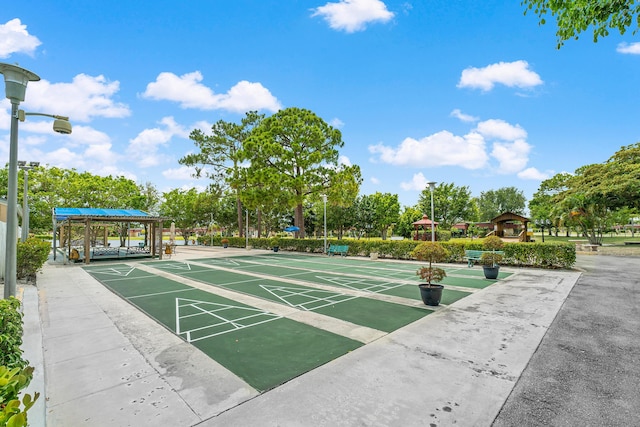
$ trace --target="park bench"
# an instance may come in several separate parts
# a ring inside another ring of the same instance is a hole
[[[329,249],[328,250],[328,255],[340,254],[342,256],[347,256],[348,251],[349,247],[348,245],[330,245]]]
[[[472,267],[476,263],[474,262],[479,262],[481,258],[483,253],[487,252],[491,253],[493,251],[471,250],[465,250],[465,255],[463,259],[466,259],[468,262],[468,267]],[[495,251],[495,253],[504,256],[504,251]]]

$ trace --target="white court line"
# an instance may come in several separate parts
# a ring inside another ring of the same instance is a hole
[[[194,288],[190,288],[188,289],[180,289],[168,291],[154,293],[139,295],[128,297],[125,298],[127,299],[134,299],[139,298],[150,297],[175,293],[190,291],[194,290]]]
[[[102,282],[111,282],[120,281],[133,280],[140,279],[155,278],[160,276],[154,275],[147,275],[145,276],[129,277],[125,277],[109,279],[96,279]]]
[[[262,324],[275,320],[282,318],[282,316],[277,316],[260,322],[249,324],[251,325],[245,325],[236,329],[229,330],[227,331],[223,331],[194,339],[190,339],[190,331],[185,332],[188,334],[188,338],[187,342],[191,343],[194,342],[224,334],[237,331]]]
[[[260,285],[260,287],[291,307],[303,309],[307,311],[312,311],[332,305],[358,298],[358,297],[339,293],[314,289],[304,289],[264,285]],[[291,303],[285,298],[296,296],[306,298],[308,301],[298,304]],[[332,294],[332,296],[327,298],[323,298],[311,295],[311,293],[321,293]],[[323,300],[326,304],[309,308],[306,306]],[[335,299],[341,297],[346,297],[343,299],[337,300]]]
[[[278,319],[283,317],[262,310],[251,307],[244,307],[215,303],[211,302],[176,298],[176,333],[179,335],[187,334],[187,342],[193,342],[242,329],[261,324]],[[182,331],[179,320],[201,315],[209,315],[217,319],[222,321],[222,323],[211,324],[204,326],[184,331]],[[246,311],[253,312],[253,314],[233,319],[229,319],[215,313],[231,309],[238,309]],[[194,339],[191,338],[191,333],[213,328],[219,328],[225,325],[231,325],[233,329],[225,330]],[[184,307],[190,307],[201,312],[182,316],[180,316],[180,309]],[[242,321],[254,318],[261,316],[266,316],[270,318],[260,322],[251,323],[246,325],[241,323]],[[200,305],[216,306],[215,310],[208,310]],[[186,304],[183,304],[184,301],[190,301]]]

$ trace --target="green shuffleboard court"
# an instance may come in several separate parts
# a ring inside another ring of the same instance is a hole
[[[338,292],[342,288],[394,296],[417,300],[421,300],[414,270],[411,279],[404,278],[404,282],[385,280],[383,273],[350,267],[350,273],[343,269],[342,274],[334,273],[330,266],[326,265],[324,270],[319,269],[324,265],[316,263],[314,271],[282,265],[273,265],[270,258],[257,257],[257,262],[245,257],[218,259],[217,258],[192,260],[194,262],[236,270],[238,273],[249,272],[262,275],[266,278],[284,278],[300,280],[308,283],[336,287]],[[441,304],[451,304],[471,293],[461,290],[456,290],[455,286],[464,286],[470,288],[483,288],[495,282],[483,278],[449,277],[441,283],[445,285]],[[181,268],[192,271],[179,273],[208,283],[225,286],[224,279],[210,274],[208,270],[186,262],[173,262],[187,267],[168,267],[172,268]],[[241,276],[233,276],[232,283],[243,281]],[[167,268],[155,263],[150,265],[159,268]],[[220,274],[230,274],[221,270]],[[414,284],[406,284],[410,280]],[[369,261],[359,261],[364,264]],[[407,266],[402,264],[406,271]],[[245,280],[254,280],[253,277]],[[412,270],[416,267],[409,266]],[[309,267],[308,262],[305,267]]]
[[[416,262],[411,263],[391,262],[373,262],[369,260],[360,258],[324,257],[295,254],[279,253],[275,254],[262,254],[255,256],[244,256],[224,258],[199,259],[195,261],[236,269],[249,271],[258,270],[269,275],[269,270],[262,267],[269,267],[276,275],[282,276],[277,268],[291,267],[299,270],[312,271],[321,271],[344,274],[361,275],[370,278],[409,281],[418,283],[419,279],[416,275],[416,270],[424,264]],[[481,289],[497,281],[485,279],[482,267],[469,268],[465,265],[458,266],[448,266],[444,268],[448,275],[443,281],[444,285]],[[512,273],[500,272],[499,279],[508,277]]]
[[[334,290],[321,289],[277,280],[277,276],[265,276],[257,277],[237,272],[230,272],[196,264],[192,262],[162,261],[149,263],[145,265],[205,283],[284,304],[305,311],[310,311],[371,328],[386,332],[390,332],[415,321],[433,312],[425,308],[409,306],[342,293],[338,287]],[[228,260],[223,260],[226,266],[234,264]],[[416,286],[406,286],[413,289],[414,293],[418,293]]]
[[[110,264],[112,265],[83,267],[87,272],[103,284],[173,332],[200,349],[210,357],[260,391],[267,390],[358,348],[362,343],[312,326],[281,317],[272,313],[203,291],[160,276],[154,275],[125,264]]]

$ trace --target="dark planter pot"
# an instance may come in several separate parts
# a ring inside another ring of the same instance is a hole
[[[486,279],[490,279],[494,280],[498,278],[499,270],[500,266],[494,266],[496,267],[488,266],[483,266],[483,268],[484,274]]]
[[[228,244],[226,243],[224,243],[223,246],[223,248],[228,248]]]
[[[279,251],[279,247],[278,246],[274,246],[272,247],[273,251],[273,252],[277,252]]]
[[[444,286],[443,285],[433,284],[429,287],[429,284],[420,284],[419,287],[422,300],[425,305],[436,306],[440,303]]]

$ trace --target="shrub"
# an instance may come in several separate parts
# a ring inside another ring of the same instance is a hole
[[[31,237],[24,242],[18,242],[17,251],[17,261],[16,268],[17,278],[22,279],[22,278],[33,279],[38,271],[39,271],[47,260],[51,249],[51,243],[40,240],[40,239]]]
[[[445,242],[451,240],[452,236],[452,232],[449,230],[436,230],[437,240],[441,242]]]
[[[33,367],[7,369],[9,368],[0,365],[0,426],[21,427],[25,427],[28,425],[27,412],[34,404],[40,395],[36,391],[33,398],[28,394],[24,395],[21,402],[19,398],[19,393],[28,386],[33,376]],[[19,408],[22,402],[24,409]]]
[[[19,310],[20,305],[20,301],[14,297],[0,300],[0,365],[5,366],[11,369],[15,367],[22,368],[26,366],[28,362],[22,359],[22,351],[20,347],[22,343],[23,328],[22,321],[22,315]]]
[[[40,394],[35,392],[33,400],[27,393],[20,402],[19,397],[20,391],[27,387],[33,376],[33,368],[29,366],[27,361],[22,358],[22,352],[21,348],[23,331],[22,315],[19,311],[20,301],[13,297],[7,299],[0,300],[0,426],[22,427],[27,425],[27,410],[32,407]],[[25,410],[20,409],[21,402]]]
[[[421,261],[425,261],[429,263],[428,267],[423,267],[417,270],[416,274],[424,280],[426,280],[428,285],[431,286],[432,282],[437,283],[446,277],[446,273],[443,269],[436,267],[432,267],[432,263],[444,261],[449,255],[446,249],[439,242],[424,242],[417,245],[411,253],[415,258]]]

